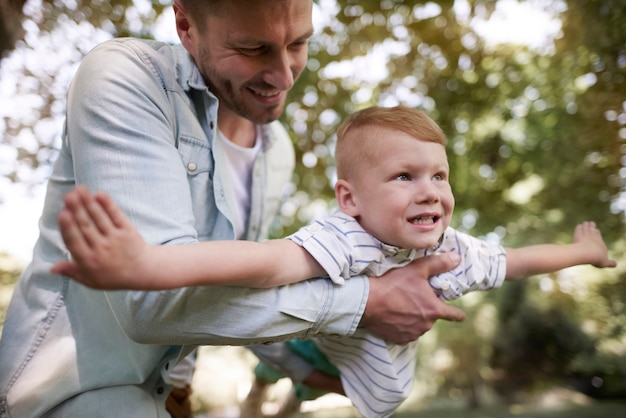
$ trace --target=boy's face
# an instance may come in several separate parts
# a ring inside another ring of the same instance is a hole
[[[384,243],[404,248],[425,249],[434,246],[450,223],[454,205],[454,199],[449,182],[449,167],[444,145],[422,141],[399,131],[375,127],[364,127],[348,134],[361,136],[358,141],[359,146],[366,147],[368,158],[359,165],[358,172],[350,182],[356,217],[365,230]]]

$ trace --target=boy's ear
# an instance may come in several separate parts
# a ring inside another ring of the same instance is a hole
[[[344,179],[340,179],[336,182],[335,189],[335,193],[338,206],[341,211],[346,214],[353,217],[357,217],[359,214],[358,208],[353,194],[352,187],[350,183]]]

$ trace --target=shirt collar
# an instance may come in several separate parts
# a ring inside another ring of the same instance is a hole
[[[191,89],[202,90],[208,90],[207,86],[201,74],[192,57],[182,44],[178,44],[174,46],[176,56],[177,70],[177,75],[178,81],[183,90],[187,92]]]
[[[384,243],[372,235],[370,234],[371,239],[377,244],[380,249],[386,256],[410,258],[411,259],[435,254],[441,245],[445,236],[445,231],[437,243],[432,248],[416,250],[417,249],[407,249]],[[335,215],[348,221],[354,222],[363,232],[367,233],[356,220],[356,219],[338,210],[337,209]],[[354,226],[352,227],[355,229],[358,227]]]

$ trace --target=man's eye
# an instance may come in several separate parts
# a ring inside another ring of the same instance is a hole
[[[264,47],[260,46],[259,47],[249,48],[241,48],[240,50],[243,54],[250,55],[256,55],[260,54],[264,51]]]
[[[303,47],[308,45],[308,40],[302,40],[304,41],[299,41],[295,42],[290,45],[291,48],[295,48],[295,49]]]

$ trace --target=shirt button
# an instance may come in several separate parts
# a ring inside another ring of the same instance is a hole
[[[196,164],[192,162],[193,163],[188,163],[187,168],[191,171],[195,171],[197,169],[197,165]]]
[[[209,126],[212,131],[214,128],[214,122],[212,121],[210,121]]]
[[[164,393],[164,388],[162,387],[158,387],[157,390],[157,394],[161,395],[162,394]]]

